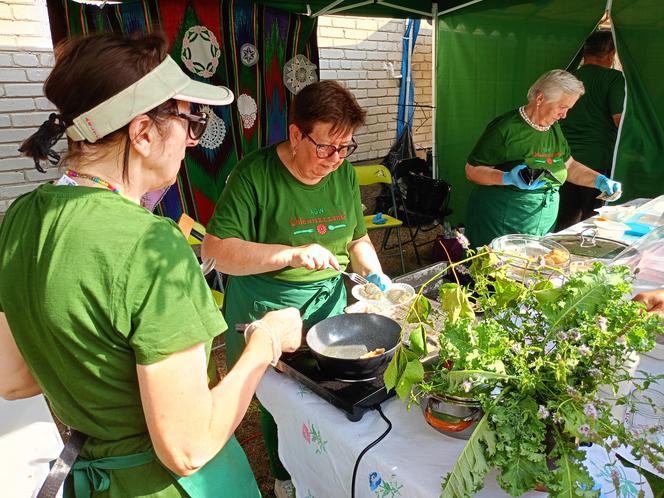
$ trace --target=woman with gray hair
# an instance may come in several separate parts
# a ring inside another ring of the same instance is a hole
[[[476,185],[470,197],[466,233],[472,245],[476,247],[490,243],[496,237],[513,233],[544,235],[554,227],[557,218],[560,186],[566,181],[579,185],[597,188],[609,196],[621,192],[621,184],[613,181],[580,163],[571,156],[569,147],[558,122],[566,117],[568,111],[585,91],[582,83],[567,71],[556,69],[541,75],[528,91],[528,103],[496,118],[489,123],[469,156],[465,169],[467,178]]]

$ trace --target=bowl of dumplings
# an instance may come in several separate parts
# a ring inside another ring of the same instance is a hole
[[[380,309],[389,308],[409,304],[416,294],[415,290],[411,285],[403,283],[391,283],[385,290],[381,290],[378,286],[372,283],[354,286],[351,290],[352,295],[359,301]]]

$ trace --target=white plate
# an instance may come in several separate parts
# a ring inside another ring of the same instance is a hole
[[[416,294],[415,290],[411,285],[403,283],[393,283],[385,290],[379,299],[368,299],[360,294],[360,290],[364,285],[356,285],[350,290],[354,298],[361,302],[374,305],[383,308],[388,308],[406,304],[410,302]],[[409,294],[409,299],[402,303],[395,303],[389,300],[386,295],[387,292],[393,289],[399,289],[405,291]]]

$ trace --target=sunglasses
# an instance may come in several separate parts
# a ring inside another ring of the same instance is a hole
[[[208,114],[204,112],[189,113],[179,112],[173,112],[174,116],[187,120],[188,124],[188,135],[193,140],[199,140],[205,132],[208,122]]]
[[[336,151],[341,159],[350,156],[357,148],[358,146],[353,137],[352,144],[344,145],[338,147],[328,144],[319,144],[306,133],[304,133],[304,136],[315,145],[317,157],[322,159],[331,157]]]

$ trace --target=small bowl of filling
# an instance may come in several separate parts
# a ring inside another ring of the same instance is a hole
[[[403,283],[393,283],[382,292],[379,287],[372,283],[354,286],[351,290],[352,295],[359,301],[382,308],[386,308],[408,304],[414,297],[416,293],[414,288],[411,285]]]

